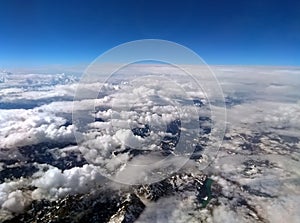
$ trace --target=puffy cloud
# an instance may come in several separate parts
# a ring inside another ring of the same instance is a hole
[[[183,73],[176,73],[174,69],[161,66],[152,67],[136,66],[126,70],[131,79],[147,70],[154,75],[165,74],[166,79],[156,78],[136,80],[131,87],[123,78],[119,84],[115,82],[103,84],[99,82],[83,83],[78,87],[85,93],[78,97],[74,107],[71,98],[79,85],[67,81],[66,77],[46,75],[11,75],[6,82],[0,84],[1,102],[43,101],[33,109],[0,109],[0,148],[6,150],[42,142],[74,142],[74,130],[82,136],[82,143],[74,150],[80,150],[88,161],[96,165],[91,164],[73,168],[64,171],[48,165],[44,166],[31,178],[4,182],[0,186],[0,209],[19,213],[34,199],[56,199],[67,194],[87,193],[106,182],[102,174],[109,174],[113,178],[133,184],[140,182],[152,173],[156,173],[160,170],[180,168],[185,157],[177,156],[164,162],[160,162],[164,157],[156,152],[161,150],[160,145],[162,139],[166,136],[172,137],[171,133],[166,133],[168,123],[177,119],[182,121],[182,133],[192,134],[193,130],[189,124],[194,121],[198,127],[198,114],[208,116],[214,121],[222,120],[223,111],[219,105],[219,99],[215,94],[213,81],[204,76],[200,78],[207,86],[204,91],[196,83],[189,81]],[[173,197],[164,198],[155,203],[149,204],[139,219],[140,222],[153,222],[153,215],[155,220],[177,222],[199,222],[199,219],[208,222],[246,222],[250,212],[254,215],[246,206],[235,203],[238,199],[246,199],[262,217],[273,222],[285,220],[296,222],[299,218],[298,212],[299,206],[297,190],[297,180],[289,180],[299,178],[299,154],[292,148],[300,148],[296,143],[276,142],[280,129],[289,136],[298,136],[300,107],[294,102],[300,99],[298,90],[300,85],[297,69],[232,67],[216,67],[215,69],[227,100],[228,127],[226,137],[228,138],[221,149],[216,160],[205,171],[214,175],[213,179],[222,189],[218,198],[219,206],[212,206],[212,211],[195,209],[194,200],[188,196],[184,199]],[[250,166],[249,175],[245,174],[243,161],[252,160],[267,160],[274,163],[274,168],[263,166]],[[78,123],[69,123],[72,112],[88,119],[83,129]],[[251,151],[243,149],[241,145],[247,142],[248,138],[260,137]],[[144,128],[150,126],[149,134],[143,137],[133,133],[132,128]],[[272,198],[262,198],[240,188],[245,185],[253,191],[272,195]],[[197,98],[203,102],[204,107],[196,108],[193,104],[192,98]],[[127,147],[140,150],[135,156]],[[186,166],[199,166],[190,160]],[[210,147],[217,147],[211,136]],[[67,147],[60,151],[66,151],[75,149]],[[9,158],[2,150],[0,156]],[[32,191],[26,190],[31,186],[37,187]],[[97,99],[91,98],[92,95],[100,95]],[[190,141],[186,140],[181,146],[187,145]],[[285,151],[285,155],[280,155],[278,151]],[[198,69],[191,65],[188,70]],[[267,136],[266,131],[273,134]],[[201,161],[205,162],[205,155]],[[25,91],[22,86],[28,87]]]
[[[18,213],[22,213],[24,210],[25,205],[26,201],[26,198],[24,198],[23,193],[21,190],[17,190],[15,191],[10,193],[7,197],[7,198],[3,204],[2,203],[2,208],[5,209],[6,209],[12,212]]]
[[[271,126],[269,127],[278,128],[291,128],[300,129],[300,102],[297,104],[290,104],[292,103],[284,104],[278,104],[280,105],[276,108],[278,109],[273,109],[269,112],[270,113],[265,115],[264,119],[265,123],[269,124]]]
[[[0,138],[1,136],[0,147],[3,148],[16,148],[21,147],[27,145],[35,144],[43,142],[55,141],[64,142],[68,141],[73,142],[74,140],[74,132],[77,128],[73,125],[65,125],[67,121],[66,119],[55,115],[50,113],[39,112],[35,110],[25,110],[21,109],[19,110],[1,110],[0,119]]]
[[[71,169],[62,172],[59,168],[52,167],[44,173],[37,173],[41,175],[41,176],[33,180],[32,183],[33,186],[38,187],[32,193],[32,198],[35,199],[47,198],[51,199],[55,198],[62,197],[68,194],[85,193],[89,192],[92,190],[97,189],[98,186],[104,183],[104,177],[100,173],[99,168],[92,165],[85,165],[82,167],[75,167]]]
[[[20,213],[23,212],[24,208],[29,204],[31,200],[30,197],[30,193],[21,189],[29,185],[29,181],[26,179],[20,179],[20,180],[8,182],[3,182],[5,183],[0,184],[0,205],[2,209],[16,213]]]

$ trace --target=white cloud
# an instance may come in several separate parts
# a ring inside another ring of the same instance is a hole
[[[25,110],[21,109],[19,110],[1,110],[0,117],[0,135],[1,139],[0,143],[0,147],[5,148],[15,148],[27,145],[35,144],[43,142],[53,141],[57,141],[62,142],[69,141],[74,142],[74,136],[73,131],[77,130],[74,125],[64,126],[67,120],[61,117],[55,116],[54,114],[50,113],[39,112],[35,110]]]
[[[42,174],[37,178],[32,181],[32,185],[38,187],[32,193],[32,198],[35,199],[47,198],[51,199],[55,198],[62,197],[68,194],[85,193],[89,192],[96,189],[100,185],[104,183],[104,177],[100,173],[99,168],[92,165],[85,165],[82,167],[75,167],[71,169],[62,172],[59,168],[52,167],[44,173],[37,173],[36,175]]]
[[[24,210],[25,205],[26,201],[26,198],[24,198],[23,193],[21,190],[17,190],[13,192],[12,192],[8,195],[6,200],[5,201],[2,205],[2,208],[8,210],[12,212],[18,213],[22,213]]]
[[[162,78],[137,79],[146,70],[144,66],[127,69],[129,79],[137,77],[132,87],[124,81],[120,84],[83,83],[79,86],[84,94],[80,95],[74,107],[72,101],[56,101],[42,105],[33,109],[22,109],[0,110],[0,148],[9,150],[22,146],[45,142],[72,142],[74,138],[73,131],[81,130],[75,124],[64,126],[73,112],[88,119],[86,127],[82,133],[83,143],[75,148],[65,148],[61,151],[80,150],[91,164],[62,171],[57,168],[47,165],[48,171],[40,171],[31,178],[5,182],[0,185],[0,209],[19,213],[34,199],[56,199],[67,194],[88,193],[106,180],[101,174],[108,174],[113,179],[134,184],[142,181],[153,174],[170,167],[179,169],[185,157],[177,156],[160,163],[163,157],[156,152],[160,150],[159,144],[166,133],[167,124],[179,118],[182,122],[182,132],[193,133],[188,124],[194,121],[198,126],[198,114],[209,114],[211,110],[205,111],[194,108],[191,98],[198,97],[208,105],[216,99],[213,80],[203,75],[200,80],[208,84],[203,92],[196,83],[190,81],[183,73],[169,74],[173,69],[160,66],[147,69],[155,75],[165,73],[166,81]],[[300,148],[295,144],[276,140],[279,134],[298,137],[297,131],[300,125],[300,105],[294,102],[300,100],[298,89],[300,85],[299,70],[295,69],[258,67],[216,67],[215,69],[226,96],[237,99],[233,106],[227,108],[228,120],[227,140],[223,145],[218,157],[210,167],[206,170],[222,188],[221,195],[217,198],[221,205],[211,207],[211,211],[195,209],[193,198],[188,196],[183,199],[176,197],[163,198],[156,203],[150,203],[139,219],[140,222],[153,222],[153,219],[163,222],[199,222],[199,219],[208,222],[246,222],[255,218],[247,218],[250,211],[245,206],[237,207],[236,200],[243,198],[264,218],[272,222],[296,222],[299,218],[299,194],[297,190],[299,175],[299,153],[291,148]],[[58,97],[62,99],[73,96],[78,85],[71,83],[62,83],[65,79],[59,79],[55,86],[49,86],[49,81],[55,81],[59,76],[29,74],[24,80],[24,75],[11,75],[5,83],[0,83],[1,102],[11,102],[31,100],[46,100]],[[276,168],[272,168],[256,166],[248,172],[250,176],[243,174],[243,162],[250,159],[256,160],[268,160],[276,164]],[[241,146],[247,139],[266,132],[255,145],[255,151],[244,150]],[[241,190],[240,185],[246,185],[255,190],[275,196],[274,198],[262,198]],[[145,127],[145,123],[150,126],[149,136],[145,137],[134,135],[130,128],[137,127]],[[223,110],[215,104],[210,106],[214,110],[210,117],[214,120],[221,120]],[[129,151],[124,151],[126,147],[142,150],[149,150],[153,152],[133,157]],[[90,98],[93,95],[97,95],[100,89],[107,96],[97,99]],[[104,108],[94,113],[85,113],[89,108]],[[180,109],[176,107],[180,100],[189,97]],[[37,87],[25,90],[20,88],[31,84]],[[26,190],[30,185],[37,187],[33,192]],[[103,120],[90,123],[94,116]],[[188,166],[196,166],[195,162],[189,161]],[[2,150],[0,156],[9,158]],[[191,141],[186,140],[181,146],[183,147]],[[191,65],[188,70],[197,69]],[[210,146],[216,147],[213,141]],[[226,196],[233,198],[231,202]]]
[[[23,212],[24,208],[31,202],[30,196],[30,192],[24,191],[23,188],[29,185],[29,181],[26,179],[20,179],[16,181],[6,182],[0,184],[0,205],[1,209],[5,210],[10,211],[15,213],[19,213]]]

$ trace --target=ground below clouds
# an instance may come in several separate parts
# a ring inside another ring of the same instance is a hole
[[[300,178],[300,119],[299,68],[261,67],[214,67],[224,93],[227,110],[226,131],[216,157],[211,160],[209,149],[215,146],[213,136],[216,117],[210,111],[219,111],[221,104],[219,99],[214,100],[211,93],[211,102],[178,74],[182,89],[175,89],[170,82],[151,82],[132,89],[125,80],[105,84],[96,100],[91,100],[88,95],[99,91],[99,83],[86,83],[81,86],[86,94],[75,109],[77,117],[84,113],[84,108],[93,106],[95,112],[84,116],[83,122],[77,123],[72,121],[73,104],[72,99],[78,85],[78,77],[65,74],[15,74],[2,71],[0,79],[0,222],[179,222],[299,222],[300,196],[299,190]],[[142,165],[168,157],[172,157],[163,167],[167,169],[171,167],[179,170],[167,175],[156,171],[162,167],[129,168],[128,163]],[[162,179],[154,183],[139,183],[152,172],[161,174]],[[113,182],[106,176],[116,176],[136,185],[130,186]],[[184,104],[180,112],[168,103],[168,98],[179,101]],[[190,145],[194,145],[192,154],[189,150],[176,150],[176,146]],[[199,136],[196,141],[188,137],[194,130],[194,125]],[[155,66],[155,73],[170,71],[163,66]],[[201,164],[213,161],[205,170],[200,170]],[[179,165],[182,160],[181,156],[189,158],[184,166]],[[129,71],[141,73],[139,66]],[[185,145],[179,140],[186,136]],[[191,131],[184,126],[193,126]],[[151,74],[151,64],[147,69]]]

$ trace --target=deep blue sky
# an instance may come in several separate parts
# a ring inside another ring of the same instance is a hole
[[[271,65],[300,65],[300,1],[252,0],[226,1],[209,0],[205,1],[174,0],[168,1],[161,0],[111,1],[33,0],[0,0],[0,68],[24,66],[35,66],[51,64],[57,64],[72,65],[90,62],[103,52],[119,44],[129,41],[146,38],[158,38],[177,42],[190,48],[196,52],[209,64]]]

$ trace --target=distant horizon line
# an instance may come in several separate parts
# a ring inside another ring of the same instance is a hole
[[[69,65],[59,64],[39,65],[31,66],[18,66],[14,67],[8,66],[0,66],[0,72],[8,72],[17,73],[32,72],[51,73],[55,72],[60,73],[74,72],[75,73],[83,73],[91,63],[82,63],[80,64],[73,64]],[[251,64],[203,64],[203,65],[204,66],[215,67],[244,67],[242,68],[250,67],[248,68],[253,67],[253,68],[257,67],[268,68],[277,68],[277,69],[281,68],[300,69],[300,65],[271,65],[265,64],[267,65],[259,64],[255,65]],[[138,66],[151,66],[149,65],[156,66],[163,66],[170,65],[167,63],[135,63],[131,65]],[[198,64],[176,64],[174,65],[180,66],[203,66]],[[108,63],[105,65],[123,65],[125,66],[127,64],[119,63]]]

